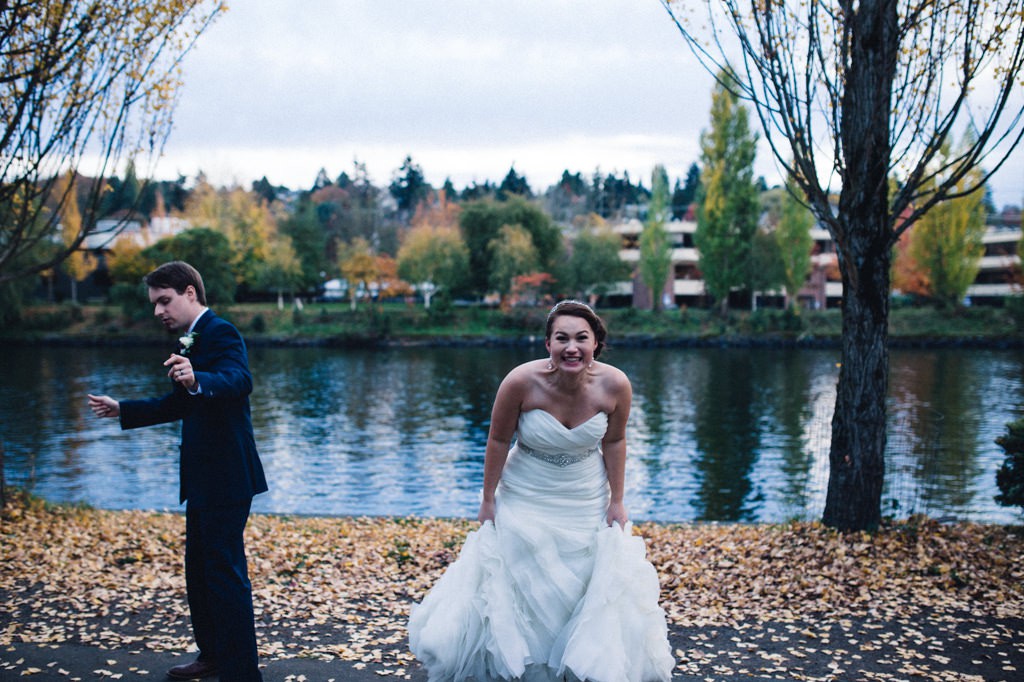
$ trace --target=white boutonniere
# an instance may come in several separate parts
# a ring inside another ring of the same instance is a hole
[[[181,348],[180,354],[184,356],[188,355],[195,341],[198,336],[197,332],[193,331],[177,339]]]

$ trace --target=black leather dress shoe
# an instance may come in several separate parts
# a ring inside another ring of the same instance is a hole
[[[175,680],[186,680],[199,679],[216,675],[218,669],[216,664],[209,661],[197,660],[189,664],[176,666],[170,669],[167,674],[168,677]]]

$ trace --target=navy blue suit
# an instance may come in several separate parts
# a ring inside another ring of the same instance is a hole
[[[201,659],[217,662],[222,682],[248,682],[261,679],[258,668],[252,599],[243,541],[243,534],[253,496],[268,489],[254,440],[249,401],[252,385],[244,341],[236,328],[207,309],[194,326],[195,340],[187,354],[201,392],[193,396],[177,382],[170,393],[158,399],[120,401],[120,424],[124,430],[182,419],[180,454],[180,501],[186,502],[186,582],[193,629]]]

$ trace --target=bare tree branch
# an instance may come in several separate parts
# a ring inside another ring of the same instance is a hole
[[[181,60],[225,6],[217,0],[168,0],[157,4],[141,0],[17,0],[0,5],[0,111],[4,115],[0,136],[0,283],[54,267],[80,246],[96,226],[96,213],[109,175],[125,157],[156,160],[169,133],[178,89]],[[67,171],[93,178],[85,203],[82,226],[75,238],[66,242],[56,239],[63,205],[76,197],[54,191],[56,180]]]
[[[1024,69],[1024,0],[704,0],[661,0],[686,41],[710,71],[727,68],[735,92],[752,102],[775,160],[786,171],[836,245],[843,285],[842,366],[838,382],[830,454],[830,475],[823,521],[840,528],[862,530],[878,526],[885,461],[886,426],[885,399],[888,371],[887,334],[892,248],[902,233],[942,202],[975,193],[1002,166],[1024,136],[1021,74]],[[964,129],[967,141],[955,154],[944,153],[953,135]]]

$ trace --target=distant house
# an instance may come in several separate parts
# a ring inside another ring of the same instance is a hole
[[[82,250],[97,251],[109,251],[120,236],[128,236],[143,249],[165,238],[173,236],[192,227],[190,222],[182,218],[162,216],[151,217],[147,223],[141,216],[126,212],[124,213],[111,215],[97,221],[95,230],[88,235],[82,245]]]
[[[977,278],[966,294],[972,303],[999,304],[1004,297],[1024,293],[1021,283],[1021,259],[1017,251],[1022,235],[1020,213],[1011,211],[991,216],[984,238],[985,252]],[[666,301],[677,305],[706,306],[708,302],[704,281],[699,270],[699,254],[692,241],[697,228],[695,217],[690,213],[681,220],[674,220],[665,224],[672,246],[672,272],[661,293]],[[810,273],[798,296],[801,306],[814,309],[841,306],[843,286],[840,278],[836,248],[827,229],[816,226],[810,231],[814,242]],[[633,280],[620,282],[609,292],[609,303],[646,309],[651,307],[651,293],[635,274]],[[611,227],[621,237],[620,259],[636,267],[640,260],[639,239],[644,225],[638,220],[632,219],[617,223]],[[778,299],[780,292],[758,292],[758,299]]]
[[[967,297],[974,303],[993,303],[1008,296],[1020,294],[1022,290],[1020,279],[1021,259],[1017,249],[1022,236],[1022,229],[997,226],[992,226],[991,221],[983,238],[985,250],[981,260],[980,269],[974,283],[968,288]],[[1018,212],[1016,225],[1020,225],[1020,217]]]
[[[129,212],[122,212],[97,220],[95,227],[86,237],[80,246],[80,250],[96,252],[101,251],[109,251],[120,234],[135,234],[140,232],[144,223],[142,217]]]
[[[128,237],[143,249],[163,239],[177,234],[192,227],[189,221],[181,218],[160,216],[151,218],[147,223],[144,217],[126,210],[96,221],[95,229],[88,234],[78,249],[90,252],[95,259],[96,269],[77,286],[80,300],[99,299],[105,297],[111,285],[107,264],[107,258],[119,238]],[[38,296],[59,300],[68,296],[71,288],[70,278],[58,267],[40,287],[37,292]],[[59,229],[54,238],[60,239]]]

